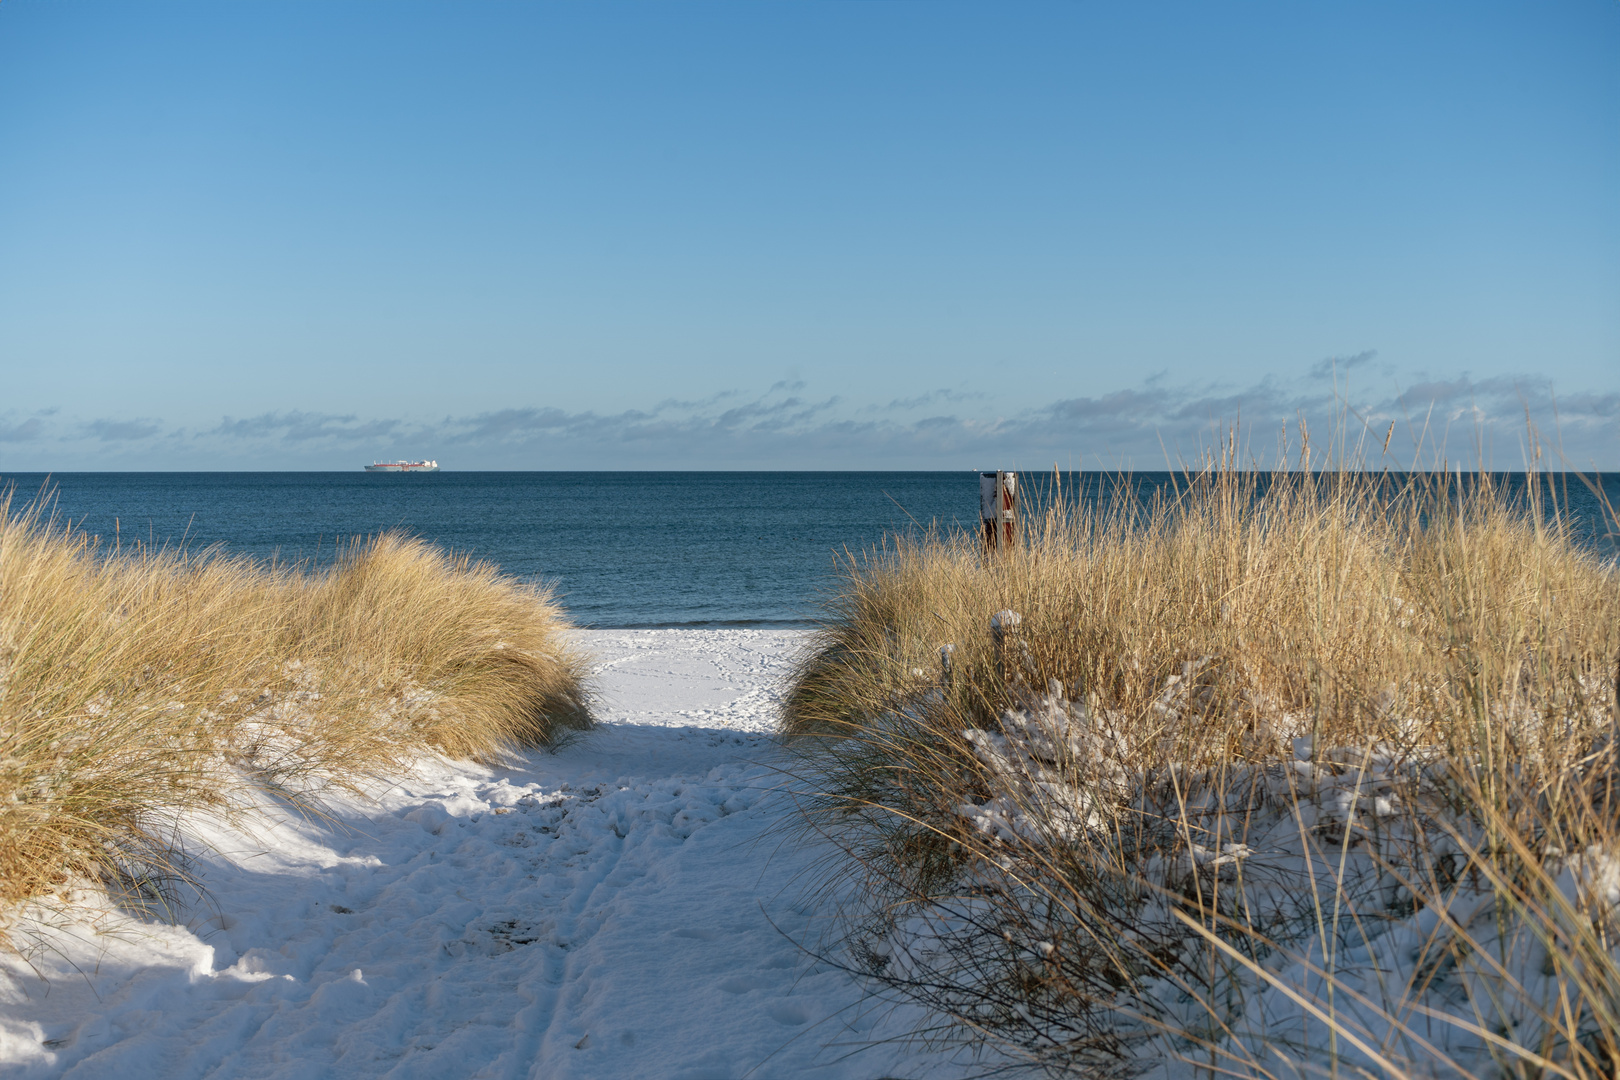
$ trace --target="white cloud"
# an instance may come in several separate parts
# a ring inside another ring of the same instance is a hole
[[[1474,379],[1464,375],[1424,377],[1374,400],[1340,401],[1312,375],[1292,381],[1269,377],[1243,387],[1219,383],[1173,386],[1157,375],[1134,387],[1094,396],[1070,397],[1001,414],[988,411],[986,399],[963,391],[937,390],[879,405],[860,405],[835,396],[811,396],[801,380],[781,381],[764,392],[727,389],[703,397],[614,412],[573,411],[537,404],[431,419],[290,411],[231,418],[190,435],[174,429],[161,441],[162,424],[150,419],[100,419],[66,427],[74,436],[45,441],[40,419],[0,419],[0,441],[8,441],[8,470],[96,467],[115,446],[119,468],[252,468],[271,458],[284,468],[353,468],[374,457],[433,456],[450,468],[584,469],[709,468],[974,468],[995,465],[1160,468],[1170,462],[1194,460],[1232,425],[1239,425],[1247,462],[1273,466],[1284,443],[1298,450],[1301,421],[1310,432],[1318,463],[1330,446],[1368,446],[1376,457],[1391,422],[1397,425],[1390,464],[1429,464],[1441,457],[1472,463],[1482,446],[1492,468],[1520,467],[1527,409],[1547,445],[1561,445],[1572,466],[1620,468],[1620,392],[1578,392],[1554,401],[1549,384],[1535,377]]]

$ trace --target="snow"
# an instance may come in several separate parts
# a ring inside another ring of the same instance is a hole
[[[408,777],[358,796],[329,799],[329,818],[311,820],[267,800],[248,823],[184,822],[194,873],[207,892],[144,918],[86,893],[72,906],[36,907],[11,933],[27,954],[0,959],[0,1071],[20,1077],[599,1077],[956,1076],[965,1072],[903,1040],[921,1014],[873,1000],[855,978],[809,955],[827,926],[806,891],[826,853],[789,832],[780,750],[770,736],[785,672],[803,637],[795,631],[741,630],[584,631],[582,641],[593,652],[603,725],[553,754],[536,752],[502,769],[424,757]]]
[[[71,905],[37,906],[9,930],[25,954],[0,957],[0,1074],[22,1078],[497,1077],[847,1078],[964,1076],[985,1072],[906,1038],[927,1020],[919,1007],[874,999],[869,984],[812,955],[834,930],[840,900],[813,893],[834,855],[794,832],[785,756],[772,736],[785,677],[804,636],[791,630],[586,631],[603,724],[559,750],[488,768],[433,756],[361,795],[330,798],[327,818],[311,819],[266,798],[241,822],[181,822],[201,896],[149,897],[147,915],[86,892]],[[1428,763],[1379,748],[1319,747],[1300,737],[1291,760],[1239,768],[1216,793],[1185,777],[1199,832],[1144,863],[1149,888],[1130,917],[1139,932],[1200,948],[1173,919],[1167,898],[1197,881],[1226,908],[1259,911],[1278,947],[1254,969],[1228,964],[1220,994],[1228,1054],[1270,1062],[1280,1046],[1307,1072],[1321,1064],[1328,1031],[1300,1002],[1328,1003],[1368,1050],[1411,1056],[1427,1040],[1475,1076],[1490,1069],[1484,1045],[1459,1023],[1513,982],[1534,1002],[1556,994],[1543,947],[1519,925],[1501,924],[1487,887],[1458,880],[1440,911],[1417,904],[1382,868],[1413,844],[1442,857],[1445,835],[1419,836],[1400,799]],[[1121,734],[1052,684],[969,741],[998,792],[957,812],[1014,856],[1096,826],[1095,798],[1147,797],[1113,760]],[[892,978],[954,969],[984,920],[983,901],[969,897],[890,914],[889,932],[864,943]],[[1566,856],[1558,886],[1572,903],[1584,895],[1620,910],[1620,858],[1595,849]],[[1210,1019],[1183,979],[1167,977],[1147,993],[1166,1021],[1197,1029]],[[1184,1045],[1132,1040],[1137,1064],[1169,1079],[1192,1075]],[[1488,1020],[1522,1045],[1540,1046],[1546,1025],[1515,1004]],[[1452,951],[1450,922],[1506,958],[1506,979]],[[1311,902],[1329,895],[1342,907],[1330,957],[1322,953]],[[1062,928],[1028,927],[1034,965],[1054,957]],[[1378,1072],[1376,1056],[1340,1042],[1339,1060]],[[1175,718],[1189,701],[1185,680],[1166,688],[1165,712]],[[1321,972],[1331,965],[1339,982],[1331,996]]]
[[[1125,744],[1108,719],[1069,699],[1057,682],[1000,716],[999,731],[964,731],[992,795],[955,811],[987,837],[1004,862],[983,867],[999,898],[1031,896],[1011,921],[981,891],[957,884],[932,904],[886,905],[867,948],[897,985],[982,987],[986,972],[1007,968],[1002,942],[1025,947],[1024,972],[1045,977],[1058,938],[1087,943],[1059,908],[1049,923],[1029,882],[1043,880],[1048,847],[1106,828],[1092,801],[1099,790],[1138,810],[1139,820],[1174,822],[1160,837],[1141,830],[1138,899],[1115,896],[1112,915],[1129,935],[1148,939],[1165,965],[1116,1001],[1112,1028],[1139,1075],[1181,1080],[1209,1074],[1212,1059],[1229,1075],[1328,1075],[1336,1065],[1362,1075],[1507,1076],[1492,1055],[1526,1061],[1565,1050],[1548,1020],[1580,1008],[1563,973],[1591,964],[1592,956],[1554,964],[1545,927],[1500,901],[1483,875],[1461,873],[1461,840],[1476,849],[1484,842],[1476,827],[1457,817],[1431,778],[1446,769],[1437,752],[1318,745],[1309,737],[1293,740],[1294,760],[1231,764],[1218,776],[1182,770],[1175,791],[1156,797],[1143,776],[1130,781],[1107,750]],[[1547,861],[1566,904],[1555,911],[1560,938],[1602,940],[1590,918],[1620,923],[1620,857],[1596,847]],[[1198,907],[1193,898],[1255,928],[1256,937],[1226,934],[1243,946],[1212,962],[1206,940],[1175,915]],[[1038,1016],[1021,1013],[1037,1040],[1063,1043],[1079,1031],[1070,998]],[[1205,1047],[1160,1034],[1166,1029],[1202,1034]],[[1447,880],[1417,903],[1410,890],[1434,879]],[[1607,972],[1620,971],[1620,945],[1609,939]],[[1580,1026],[1593,1033],[1601,1021],[1587,1012]],[[1323,1018],[1332,1015],[1340,1027],[1336,1040]],[[1594,984],[1613,979],[1588,967]]]

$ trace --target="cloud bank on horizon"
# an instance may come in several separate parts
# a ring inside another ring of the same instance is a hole
[[[78,418],[56,410],[40,415],[0,414],[0,473],[117,469],[351,469],[374,459],[435,456],[446,469],[947,469],[997,467],[1149,470],[1197,462],[1236,427],[1244,465],[1297,467],[1303,438],[1311,442],[1314,465],[1343,460],[1371,467],[1450,464],[1513,470],[1529,462],[1531,439],[1541,442],[1541,467],[1612,471],[1620,467],[1620,391],[1555,395],[1548,380],[1537,376],[1424,378],[1382,396],[1358,394],[1345,376],[1375,359],[1372,351],[1318,363],[1304,379],[1265,378],[1248,386],[1176,385],[1155,376],[1132,388],[996,412],[984,394],[943,388],[863,406],[836,394],[819,395],[802,380],[784,380],[760,390],[730,389],[691,400],[670,400],[610,413],[526,404],[435,419],[278,410],[190,427],[154,418]]]

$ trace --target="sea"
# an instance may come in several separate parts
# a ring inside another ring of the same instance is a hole
[[[898,534],[978,528],[978,472],[441,472],[430,474],[373,474],[354,472],[139,472],[0,474],[0,490],[12,489],[11,513],[42,497],[61,524],[100,536],[103,550],[137,543],[195,552],[210,548],[267,560],[322,566],[348,541],[394,529],[491,563],[518,579],[548,584],[578,624],[591,627],[808,626],[824,614],[841,565]],[[1581,478],[1552,476],[1550,481],[1583,540],[1611,555],[1616,551],[1616,526]],[[1061,477],[1060,490],[1075,498],[1106,499],[1118,477],[1089,473]],[[1167,473],[1139,473],[1127,478],[1140,496],[1186,479]],[[1587,477],[1600,486],[1612,506],[1620,506],[1620,472]],[[1031,490],[1051,491],[1048,473]]]

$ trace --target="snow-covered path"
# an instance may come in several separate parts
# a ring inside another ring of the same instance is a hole
[[[45,981],[9,957],[0,984],[0,1072],[28,1077],[686,1077],[856,1077],[948,1075],[939,1061],[894,1041],[851,1054],[858,1042],[902,1033],[913,1017],[862,1003],[861,988],[842,972],[814,963],[794,942],[815,941],[822,917],[803,903],[804,876],[814,857],[788,839],[771,730],[782,677],[799,635],[765,630],[590,631],[584,642],[597,656],[602,727],[555,754],[534,754],[510,770],[428,760],[411,779],[363,800],[336,801],[337,825],[283,816],[251,837],[224,828],[199,833],[215,850],[199,853],[197,869],[210,897],[181,927],[116,914],[64,924],[34,959]]]

